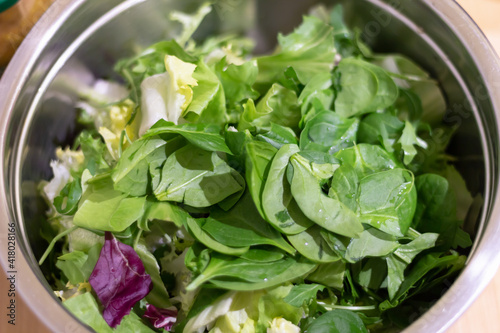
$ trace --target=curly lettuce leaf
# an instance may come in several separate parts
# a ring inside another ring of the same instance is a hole
[[[317,74],[332,71],[336,54],[333,36],[333,28],[317,17],[305,16],[302,24],[292,33],[286,36],[279,34],[278,39],[279,46],[274,55],[258,57],[257,60],[259,67],[259,71],[258,82],[272,82],[289,67],[293,68],[302,84],[306,84]]]

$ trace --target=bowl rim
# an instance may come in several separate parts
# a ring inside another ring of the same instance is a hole
[[[5,192],[7,181],[5,159],[10,152],[6,150],[6,139],[15,102],[28,78],[38,56],[44,48],[47,40],[56,33],[71,16],[86,0],[56,0],[28,34],[0,79],[0,113],[0,155],[4,160],[0,167],[0,218],[6,223],[0,223],[0,241],[5,244],[9,230],[7,221],[12,222],[13,203],[9,201]],[[452,286],[435,305],[409,327],[404,332],[444,332],[462,315],[481,293],[494,277],[500,265],[500,253],[493,251],[500,235],[500,196],[493,207],[489,219],[496,223],[489,223],[469,263]],[[496,127],[500,129],[500,117],[498,113],[500,109],[500,59],[490,43],[474,21],[456,1],[421,0],[453,30],[475,62],[488,90],[496,116]],[[21,242],[15,242],[21,255],[16,255],[17,290],[35,315],[52,331],[86,332],[90,329],[61,305],[57,309],[45,307],[56,299],[40,279],[39,267],[33,268],[29,260],[31,249],[23,247]],[[4,272],[9,272],[6,251],[1,248],[0,263]],[[378,4],[389,0],[367,0]],[[447,316],[446,322],[437,319],[443,316]],[[473,291],[466,287],[471,285],[476,286]],[[479,258],[476,253],[483,253]]]

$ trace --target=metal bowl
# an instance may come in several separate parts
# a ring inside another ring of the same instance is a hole
[[[1,169],[0,188],[0,235],[2,244],[8,244],[9,222],[15,224],[16,252],[14,267],[9,267],[7,246],[2,246],[0,259],[5,270],[14,272],[18,288],[30,307],[51,330],[57,332],[85,332],[89,330],[61,306],[36,262],[47,244],[40,238],[45,209],[37,194],[37,182],[51,177],[50,163],[56,146],[70,144],[76,130],[74,104],[77,99],[75,88],[80,84],[91,82],[96,77],[114,77],[113,64],[117,59],[132,54],[133,50],[168,37],[179,27],[165,20],[170,9],[192,9],[200,1],[136,0],[59,0],[53,4],[28,36],[7,68],[0,82]],[[451,146],[451,153],[458,158],[457,167],[465,176],[469,188],[477,198],[466,224],[467,229],[473,232],[475,241],[466,268],[434,306],[408,328],[407,332],[443,332],[464,312],[494,276],[500,262],[500,252],[497,244],[500,237],[500,207],[498,203],[499,157],[499,116],[494,110],[500,110],[500,62],[493,49],[479,29],[456,2],[437,0],[347,0],[343,1],[323,1],[326,5],[338,2],[344,3],[348,23],[361,29],[367,42],[378,51],[403,53],[416,61],[439,80],[449,105],[444,121],[459,128]],[[223,30],[237,28],[259,40],[258,50],[265,51],[274,45],[277,31],[288,32],[293,28],[310,6],[320,1],[276,0],[248,2],[241,0],[220,0],[215,3],[216,9],[204,24],[198,37]]]

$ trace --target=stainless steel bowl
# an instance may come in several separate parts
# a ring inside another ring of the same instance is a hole
[[[53,294],[36,261],[47,243],[41,241],[40,232],[45,209],[38,198],[36,188],[38,182],[51,176],[49,165],[55,146],[69,144],[76,130],[74,104],[77,98],[73,87],[96,76],[113,77],[112,64],[121,57],[129,55],[137,48],[168,37],[178,27],[164,20],[172,8],[191,8],[199,1],[137,0],[58,0],[46,13],[28,36],[6,70],[0,82],[1,169],[0,188],[0,235],[2,244],[7,244],[8,222],[15,223],[17,238],[15,264],[17,287],[35,313],[54,332],[84,332],[89,330],[64,309]],[[500,262],[500,206],[498,202],[499,158],[499,116],[495,110],[500,110],[500,62],[493,49],[476,25],[454,1],[430,0],[347,0],[341,1],[322,1],[327,4],[343,2],[349,23],[361,29],[366,39],[377,51],[402,53],[414,59],[440,81],[449,105],[445,120],[451,126],[460,126],[450,149],[458,158],[457,167],[465,174],[467,183],[477,199],[467,222],[467,228],[475,233],[475,243],[465,270],[434,306],[408,328],[407,332],[443,332],[465,311],[493,277]],[[216,10],[203,25],[200,36],[221,30],[238,27],[244,32],[259,39],[259,50],[265,51],[270,48],[278,31],[288,32],[299,22],[301,16],[315,1],[264,0],[247,3],[242,0],[220,0],[215,3]],[[0,258],[5,270],[12,271],[8,266],[7,246],[2,245]]]

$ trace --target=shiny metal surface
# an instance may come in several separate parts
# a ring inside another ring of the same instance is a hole
[[[49,165],[56,146],[70,144],[76,130],[74,105],[77,87],[98,77],[114,77],[113,64],[119,58],[132,54],[134,50],[170,36],[179,27],[164,20],[172,8],[193,8],[199,1],[137,0],[59,0],[53,5],[28,36],[0,80],[0,153],[2,157],[0,185],[0,235],[3,244],[7,234],[7,221],[16,222],[18,251],[17,262],[22,293],[42,321],[55,332],[86,332],[87,328],[74,319],[57,301],[36,262],[46,244],[39,235],[45,209],[36,193],[37,182],[51,176]],[[414,59],[440,81],[450,107],[444,121],[452,126],[459,125],[456,138],[452,142],[452,153],[460,158],[457,166],[466,176],[467,184],[473,193],[481,197],[467,223],[467,228],[476,234],[473,251],[465,270],[438,302],[409,328],[407,332],[442,332],[463,313],[492,278],[500,262],[498,239],[500,235],[500,206],[498,202],[499,158],[500,62],[484,36],[463,10],[453,1],[431,0],[346,0],[342,1],[322,1],[326,4],[344,3],[348,22],[362,31],[366,39],[378,52],[401,52]],[[265,51],[274,45],[277,31],[288,32],[300,21],[301,16],[315,1],[260,0],[248,6],[237,0],[220,0],[215,4],[216,9],[204,23],[198,38],[219,30],[237,28],[259,40],[258,50]],[[5,268],[7,257],[3,246],[0,259]]]

